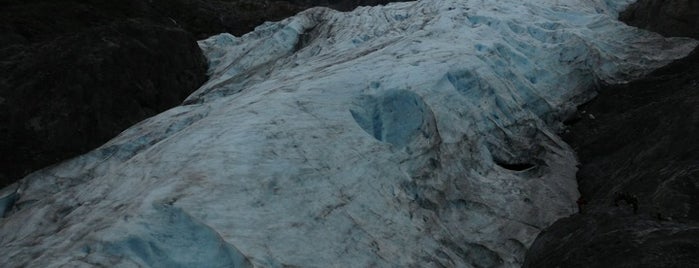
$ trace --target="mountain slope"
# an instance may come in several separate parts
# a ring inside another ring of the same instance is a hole
[[[598,82],[617,83],[631,80],[688,53],[698,42],[687,39],[665,39],[658,35],[630,28],[615,20],[619,6],[608,6],[602,1],[500,1],[486,4],[461,1],[423,1],[359,8],[347,14],[317,7],[280,22],[268,23],[239,38],[225,33],[199,42],[209,61],[210,80],[179,106],[139,123],[95,151],[29,176],[20,181],[17,200],[1,223],[0,240],[3,250],[2,262],[12,266],[192,266],[287,266],[517,266],[523,262],[525,251],[542,228],[574,212],[576,160],[572,149],[555,134],[578,105],[592,97],[591,86]]]

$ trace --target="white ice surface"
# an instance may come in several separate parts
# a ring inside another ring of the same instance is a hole
[[[323,267],[410,266],[423,267],[518,266],[539,231],[559,218],[574,213],[576,159],[573,151],[557,135],[563,121],[579,104],[593,97],[596,82],[622,83],[687,54],[697,43],[688,39],[668,39],[618,23],[615,13],[631,1],[591,0],[534,0],[464,1],[444,0],[396,3],[383,7],[361,7],[347,14],[317,7],[280,22],[266,23],[245,36],[218,35],[199,42],[211,63],[211,80],[189,97],[185,104],[137,124],[97,150],[29,176],[21,181],[20,198],[11,212],[0,223],[1,263],[7,267],[105,266],[110,267],[179,267],[282,266]]]

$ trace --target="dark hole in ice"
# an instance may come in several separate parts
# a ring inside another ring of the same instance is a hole
[[[318,33],[315,32],[316,27],[307,28],[304,32],[299,35],[297,43],[295,44],[294,51],[299,51],[306,47],[317,37]]]
[[[509,163],[504,161],[498,160],[494,160],[495,163],[499,166],[506,169],[514,171],[523,171],[535,167],[535,165],[530,163]]]

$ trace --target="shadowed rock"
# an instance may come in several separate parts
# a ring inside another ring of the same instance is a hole
[[[699,20],[696,19],[699,17],[699,2],[691,0],[640,0],[629,6],[624,12],[620,14],[620,19],[630,25],[646,29],[657,32],[665,36],[683,36],[699,38]]]

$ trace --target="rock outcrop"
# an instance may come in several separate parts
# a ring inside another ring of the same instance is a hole
[[[650,30],[668,36],[687,36],[699,39],[699,8],[699,2],[694,0],[640,0],[630,5],[625,11],[620,14],[620,19],[630,25]]]

